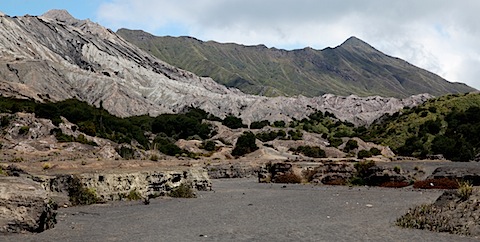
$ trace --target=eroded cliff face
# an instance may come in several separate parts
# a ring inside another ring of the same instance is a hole
[[[299,97],[284,97],[270,98],[245,94],[236,89],[230,89],[218,84],[210,78],[199,77],[191,73],[172,66],[144,52],[126,41],[110,30],[88,20],[77,20],[65,11],[53,10],[41,16],[28,16],[18,17],[0,16],[0,93],[5,96],[31,98],[41,101],[56,101],[71,98],[77,98],[95,105],[102,106],[115,115],[126,116],[145,114],[156,115],[163,113],[179,112],[190,106],[197,107],[221,117],[231,114],[241,117],[246,123],[261,120],[282,120],[301,119],[318,110],[331,112],[341,119],[357,124],[367,124],[386,113],[393,113],[406,106],[413,106],[425,101],[430,95],[419,95],[404,99],[399,99],[376,97],[362,98],[354,96],[342,97],[327,95],[313,98]]]
[[[202,168],[196,168],[183,167],[176,169],[171,168],[137,171],[101,171],[94,173],[66,174],[48,177],[48,176],[39,177],[38,180],[42,182],[44,188],[49,192],[51,197],[55,198],[59,204],[68,203],[68,191],[71,180],[75,177],[87,188],[92,189],[101,201],[109,201],[126,200],[130,192],[135,192],[143,198],[162,196],[166,196],[171,191],[177,188],[182,184],[189,186],[195,190],[207,191],[211,190],[211,182],[209,177],[207,171]]]

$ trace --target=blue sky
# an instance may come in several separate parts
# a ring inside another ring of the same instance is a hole
[[[476,0],[401,0],[394,1],[376,0],[196,0],[85,0],[81,1],[67,0],[0,0],[0,11],[9,15],[40,15],[50,9],[65,9],[78,19],[89,19],[115,31],[119,28],[141,29],[156,35],[192,36],[202,40],[214,40],[220,42],[232,42],[249,45],[264,44],[270,47],[289,49],[311,47],[318,49],[337,46],[351,36],[356,36],[387,54],[404,59],[413,64],[433,72],[451,81],[463,82],[480,90],[480,13],[480,1]]]

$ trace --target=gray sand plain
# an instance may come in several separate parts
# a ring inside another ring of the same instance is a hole
[[[89,206],[74,207],[59,210],[58,223],[55,228],[39,234],[25,234],[0,237],[1,241],[191,241],[479,241],[475,238],[411,229],[404,229],[394,225],[395,220],[413,206],[434,201],[442,192],[438,191],[424,191],[407,188],[397,189],[336,186],[323,186],[283,184],[260,184],[254,179],[222,179],[213,181],[214,192],[199,192],[197,199],[180,199],[166,198],[152,199],[148,206],[138,201],[132,202],[119,202]]]

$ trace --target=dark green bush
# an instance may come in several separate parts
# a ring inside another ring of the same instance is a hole
[[[254,134],[251,132],[244,132],[237,140],[235,147],[232,151],[232,155],[237,157],[240,156],[250,153],[258,149],[258,147],[255,142],[256,139]]]
[[[274,140],[277,138],[285,138],[286,136],[286,135],[285,131],[281,130],[277,131],[263,132],[256,134],[256,138],[263,142],[266,142]]]
[[[365,150],[361,150],[359,151],[358,152],[357,156],[360,160],[361,159],[372,157],[372,153],[369,151]]]
[[[250,129],[262,129],[262,128],[270,125],[269,121],[265,120],[261,121],[256,121],[251,123],[250,125]]]
[[[343,144],[343,140],[339,138],[333,137],[329,137],[328,140],[329,142],[331,147],[335,147],[336,148],[342,144]]]
[[[343,150],[347,153],[353,150],[358,148],[358,144],[356,140],[351,139],[349,140],[348,140]]]
[[[232,115],[228,115],[222,122],[222,124],[232,129],[235,129],[242,128],[246,127],[243,123],[242,119],[236,117]]]
[[[216,150],[216,146],[215,142],[211,140],[206,140],[208,141],[203,141],[200,147],[202,149],[204,149],[208,151],[214,151]]]
[[[19,135],[25,135],[29,132],[30,128],[29,126],[24,126],[20,127],[20,128],[18,132]]]
[[[280,128],[284,128],[286,124],[284,121],[274,121],[273,126],[276,127]]]
[[[189,154],[190,153],[180,148],[176,145],[175,146],[174,142],[175,141],[170,138],[166,137],[162,137],[158,136],[154,141],[154,145],[158,150],[164,154],[171,156],[179,155],[185,153],[185,154]]]

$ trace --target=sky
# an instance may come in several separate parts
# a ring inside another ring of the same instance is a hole
[[[50,9],[65,9],[78,19],[89,19],[115,31],[119,28],[140,29],[159,36],[191,36],[205,41],[230,42],[247,45],[263,44],[267,46],[290,50],[308,47],[319,49],[338,46],[352,35],[358,37],[386,54],[401,58],[415,65],[435,73],[452,82],[462,82],[480,90],[480,1],[476,0],[288,0],[84,0],[0,0],[0,11],[11,16],[32,15],[40,15]]]

